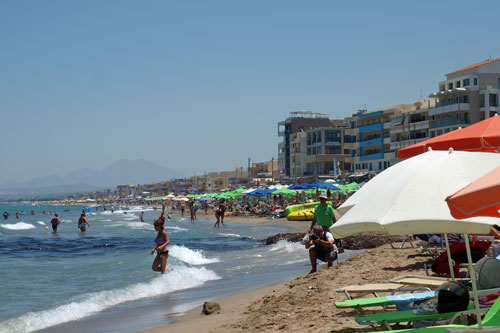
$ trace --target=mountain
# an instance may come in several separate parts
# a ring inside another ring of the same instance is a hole
[[[113,188],[118,185],[131,184],[142,184],[175,178],[184,177],[185,175],[178,171],[164,167],[143,159],[136,160],[120,160],[114,163],[102,171],[98,171],[86,168],[72,172],[63,177],[53,174],[43,177],[38,178],[25,182],[7,181],[0,184],[0,195],[15,194],[25,193],[26,194],[40,193],[42,191],[52,191],[44,193],[61,193],[62,191],[83,192],[106,188]]]

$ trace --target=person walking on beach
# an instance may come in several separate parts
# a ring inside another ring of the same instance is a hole
[[[225,207],[223,203],[221,202],[220,202],[215,212],[216,221],[214,225],[214,229],[216,227],[220,227],[220,223],[221,221],[223,225],[224,224],[223,222],[225,211]]]
[[[195,218],[194,205],[194,201],[192,200],[190,200],[188,204],[189,205],[190,215],[191,222],[194,222]]]
[[[180,206],[181,213],[181,217],[185,216],[184,215],[185,208],[185,204],[184,201],[181,201]]]
[[[327,205],[327,197],[324,193],[319,196],[320,204],[316,206],[313,220],[309,229],[310,234],[316,223],[322,227],[324,231],[329,231],[329,229],[336,221],[336,220],[333,208],[329,205]]]
[[[309,255],[312,268],[309,274],[315,273],[317,270],[317,259],[322,261],[327,262],[327,267],[332,267],[333,261],[337,259],[337,249],[334,243],[334,239],[330,232],[323,230],[322,226],[318,225],[313,226],[313,234],[306,234],[303,240],[305,243],[305,248],[309,250]],[[314,245],[314,247],[310,246]]]
[[[157,235],[155,241],[156,245],[151,251],[152,256],[156,250],[157,254],[152,265],[152,270],[164,274],[166,270],[167,261],[168,257],[168,251],[166,248],[170,243],[169,237],[164,228],[165,216],[165,204],[163,204],[162,212],[159,218],[154,221],[154,227],[157,232]]]
[[[53,218],[52,218],[50,222],[51,222],[53,231],[54,233],[57,232],[58,225],[60,224],[60,219],[59,221],[58,215],[59,214],[55,213]]]
[[[90,227],[90,226],[86,219],[85,214],[82,213],[79,219],[78,223],[78,227],[81,231],[82,232],[86,232],[86,226]]]

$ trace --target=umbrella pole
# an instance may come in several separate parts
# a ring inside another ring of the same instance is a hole
[[[452,280],[455,281],[454,270],[453,268],[454,264],[453,259],[452,261],[449,245],[447,234],[448,233],[444,233],[444,236],[446,248],[448,260],[450,271],[450,275]]]
[[[472,285],[474,297],[474,301],[475,309],[478,323],[478,327],[481,331],[482,327],[482,323],[479,305],[479,300],[476,282],[476,273],[473,268],[473,266],[470,248],[469,242],[469,238],[468,234],[463,234],[464,239],[465,243],[468,261],[469,269]]]

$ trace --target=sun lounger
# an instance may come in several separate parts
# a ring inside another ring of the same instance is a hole
[[[449,278],[427,276],[409,275],[405,275],[390,279],[390,282],[400,285],[409,286],[418,286],[429,287],[432,289],[439,287],[442,284],[452,280]],[[468,282],[470,279],[455,279],[459,282],[461,281]]]
[[[392,305],[396,305],[394,298],[394,294],[399,290],[396,290],[390,294],[392,295],[380,297],[363,298],[353,299],[334,303],[337,308],[352,308],[356,310],[359,314],[363,314],[365,312],[362,308],[382,306],[385,312],[386,307]],[[402,296],[413,297],[415,301],[417,299],[422,299],[422,297],[428,298],[434,296],[434,294],[430,295],[428,294],[429,288],[418,288],[421,289],[425,289],[428,291],[424,293],[418,293],[398,295],[398,296]]]
[[[379,283],[359,285],[352,285],[340,288],[335,291],[339,293],[344,293],[348,300],[361,297],[367,295],[373,295],[377,297],[379,296],[378,293],[386,292],[391,293],[397,291],[406,292],[418,290],[428,290],[423,288],[417,287],[408,287],[403,284],[395,283]]]
[[[362,325],[381,325],[385,328],[390,330],[391,328],[389,324],[393,324],[406,322],[410,324],[418,320],[432,320],[437,319],[450,318],[454,316],[457,312],[443,313],[419,314],[414,314],[412,309],[405,311],[399,311],[378,313],[366,315],[359,316],[355,317],[356,322]],[[470,303],[468,309],[473,311],[474,307],[473,303]]]
[[[384,306],[395,305],[395,301],[390,297],[395,294],[395,292],[405,290],[404,289],[398,289],[392,292],[391,295],[387,296],[378,297],[360,298],[343,301],[336,302],[334,303],[337,308],[351,308],[358,309],[368,307]],[[499,292],[500,288],[495,288],[489,289],[478,290],[478,294],[480,297],[485,296]],[[409,296],[414,296],[418,297],[420,293],[410,293]],[[474,298],[472,292],[470,295],[471,300],[475,299]],[[428,288],[420,288],[422,289],[431,290]],[[398,296],[404,296],[403,294]]]
[[[470,326],[461,325],[457,325],[449,324],[451,325],[436,326],[424,328],[414,328],[398,330],[391,330],[389,326],[389,331],[382,331],[377,333],[447,333],[447,330],[456,329],[457,330],[461,328],[478,328],[477,324]],[[482,322],[483,328],[493,329],[485,332],[500,332],[500,297],[494,304],[487,312]],[[475,314],[475,309],[470,311],[456,313],[451,319],[451,323],[461,316],[468,314]]]

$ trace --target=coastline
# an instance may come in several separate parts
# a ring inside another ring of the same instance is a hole
[[[370,327],[358,325],[354,320],[354,311],[335,308],[334,302],[344,300],[344,295],[336,292],[336,289],[347,285],[369,283],[385,283],[395,276],[407,274],[416,275],[425,275],[424,263],[429,263],[429,258],[421,253],[421,249],[392,249],[388,244],[372,249],[366,250],[328,269],[322,263],[317,273],[299,276],[280,283],[216,299],[207,299],[206,301],[217,302],[222,309],[209,315],[202,314],[202,304],[180,316],[173,323],[141,331],[147,333],[180,332],[200,331],[217,333],[222,332],[241,332],[256,331],[273,332],[277,331],[310,332],[353,332],[372,331]],[[230,217],[224,219],[230,223],[242,223],[260,225],[272,223],[292,227],[298,232],[306,232],[310,224],[310,221],[292,221],[250,217]],[[200,217],[208,218],[203,213]]]

